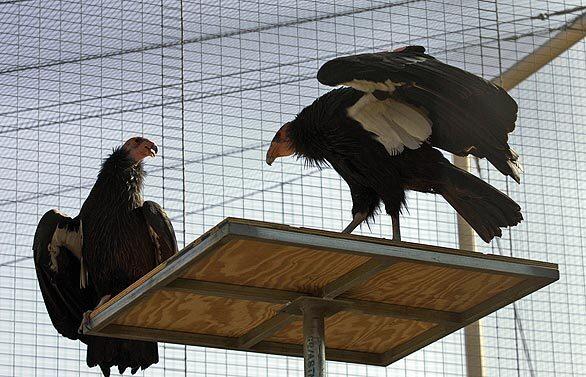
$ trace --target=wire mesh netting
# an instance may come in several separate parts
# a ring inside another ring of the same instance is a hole
[[[163,205],[171,216],[181,247],[229,215],[339,231],[350,219],[351,200],[347,186],[333,170],[309,168],[292,158],[268,168],[263,155],[276,129],[329,88],[318,85],[315,75],[321,64],[336,56],[421,44],[438,59],[492,79],[549,39],[585,10],[584,1],[313,1],[104,1],[97,3],[62,0],[23,0],[0,2],[0,158],[0,376],[98,375],[99,371],[86,368],[84,345],[60,337],[51,325],[37,285],[32,259],[31,242],[39,217],[52,207],[75,216],[94,182],[102,159],[124,140],[139,133],[157,142],[162,157],[148,161],[145,196]],[[488,317],[482,323],[487,376],[578,376],[586,369],[586,260],[583,254],[586,199],[579,189],[586,184],[586,102],[586,43],[582,40],[510,92],[519,104],[519,121],[510,143],[521,155],[525,170],[521,186],[509,181],[482,160],[479,174],[522,204],[525,222],[505,233],[499,243],[480,244],[482,251],[560,263],[561,281]],[[141,374],[153,376],[302,376],[301,359],[160,343],[161,362]],[[465,376],[463,336],[458,332],[386,368],[328,362],[329,376]],[[403,240],[457,247],[456,214],[440,197],[410,193],[402,227]],[[390,217],[380,216],[375,223],[356,232],[381,237],[391,237]]]

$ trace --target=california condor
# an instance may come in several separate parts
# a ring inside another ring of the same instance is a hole
[[[330,86],[346,86],[326,93],[300,112],[295,119],[284,124],[276,134],[267,153],[266,161],[270,166],[277,157],[296,155],[315,165],[330,164],[349,185],[353,202],[353,220],[344,231],[350,233],[360,224],[375,215],[382,201],[393,222],[393,239],[400,239],[399,215],[405,203],[405,190],[441,194],[475,230],[485,242],[502,235],[501,227],[514,226],[522,220],[520,206],[507,196],[475,176],[452,165],[436,147],[460,156],[472,155],[487,159],[501,172],[519,182],[521,171],[517,153],[508,146],[508,133],[514,131],[518,105],[502,88],[480,77],[442,62],[427,54],[422,46],[409,46],[391,52],[369,53],[332,59],[322,66],[317,76],[320,83]]]
[[[143,160],[148,156],[154,157],[158,150],[154,143],[142,137],[134,137],[119,147],[104,161],[95,183],[78,216],[71,218],[55,209],[47,212],[40,220],[35,234],[33,246],[35,267],[39,284],[48,313],[55,328],[61,335],[74,340],[78,339],[87,344],[87,363],[90,368],[98,364],[104,375],[109,376],[111,366],[117,365],[121,375],[128,367],[134,375],[139,368],[145,369],[158,361],[157,343],[89,336],[82,334],[82,326],[88,322],[91,310],[108,300],[179,250],[171,222],[162,208],[154,202],[143,200],[142,191],[144,175]]]

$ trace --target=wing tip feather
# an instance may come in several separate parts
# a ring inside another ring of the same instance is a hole
[[[509,160],[508,159],[507,164],[510,169],[510,175],[519,185],[521,182],[521,176],[523,172],[523,168],[521,164],[515,159],[516,160]]]
[[[337,86],[341,82],[339,78],[340,77],[336,78],[338,71],[335,66],[339,64],[338,58],[330,60],[323,64],[320,68],[317,73],[317,80],[322,84],[328,86]]]

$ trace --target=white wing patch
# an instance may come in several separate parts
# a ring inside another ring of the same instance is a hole
[[[50,254],[51,260],[50,267],[54,272],[58,272],[58,267],[57,258],[60,252],[60,247],[65,247],[74,254],[74,255],[80,262],[80,288],[86,288],[88,278],[82,253],[83,241],[83,232],[82,223],[80,219],[80,224],[77,231],[71,231],[67,229],[67,226],[56,228],[53,234],[52,239],[48,246],[48,250]]]
[[[347,111],[349,116],[360,123],[367,130],[377,135],[378,141],[382,143],[390,155],[395,155],[401,153],[405,147],[412,149],[418,149],[424,141],[428,139],[432,132],[432,124],[430,119],[420,110],[407,104],[389,98],[382,101],[377,99],[371,94],[366,94],[351,107]]]
[[[395,89],[397,87],[404,85],[404,83],[398,82],[394,82],[389,79],[384,82],[377,82],[365,80],[354,80],[340,84],[340,85],[352,87],[353,88],[366,93],[371,93],[377,90],[392,93]]]

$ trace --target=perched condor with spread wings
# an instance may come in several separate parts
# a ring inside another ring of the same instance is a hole
[[[48,313],[54,326],[61,335],[74,340],[78,339],[87,344],[87,363],[89,367],[99,365],[104,375],[109,376],[111,366],[117,365],[121,374],[129,367],[133,375],[139,368],[145,369],[158,361],[157,343],[89,336],[82,334],[82,328],[89,320],[90,311],[124,289],[177,251],[177,243],[172,225],[163,209],[155,202],[143,201],[142,190],[144,176],[142,159],[157,154],[157,146],[146,138],[134,137],[118,148],[104,161],[96,182],[84,203],[78,216],[72,218],[56,210],[49,211],[41,218],[35,234],[33,248],[37,277]]]
[[[393,239],[400,239],[399,215],[405,203],[405,190],[441,194],[475,230],[486,243],[502,233],[500,227],[514,226],[522,220],[519,205],[498,190],[476,177],[452,165],[436,147],[460,156],[472,155],[487,159],[501,172],[519,182],[521,170],[517,154],[508,146],[508,133],[514,130],[518,105],[501,87],[461,69],[445,64],[426,54],[422,46],[409,46],[392,52],[370,53],[333,59],[322,66],[316,78],[323,84],[330,86],[342,85],[347,87],[332,90],[301,111],[294,120],[283,125],[276,134],[267,153],[266,161],[270,165],[278,157],[294,154],[315,165],[328,163],[348,182],[353,202],[353,220],[344,231],[349,233],[364,221],[374,216],[382,200],[393,221]]]

